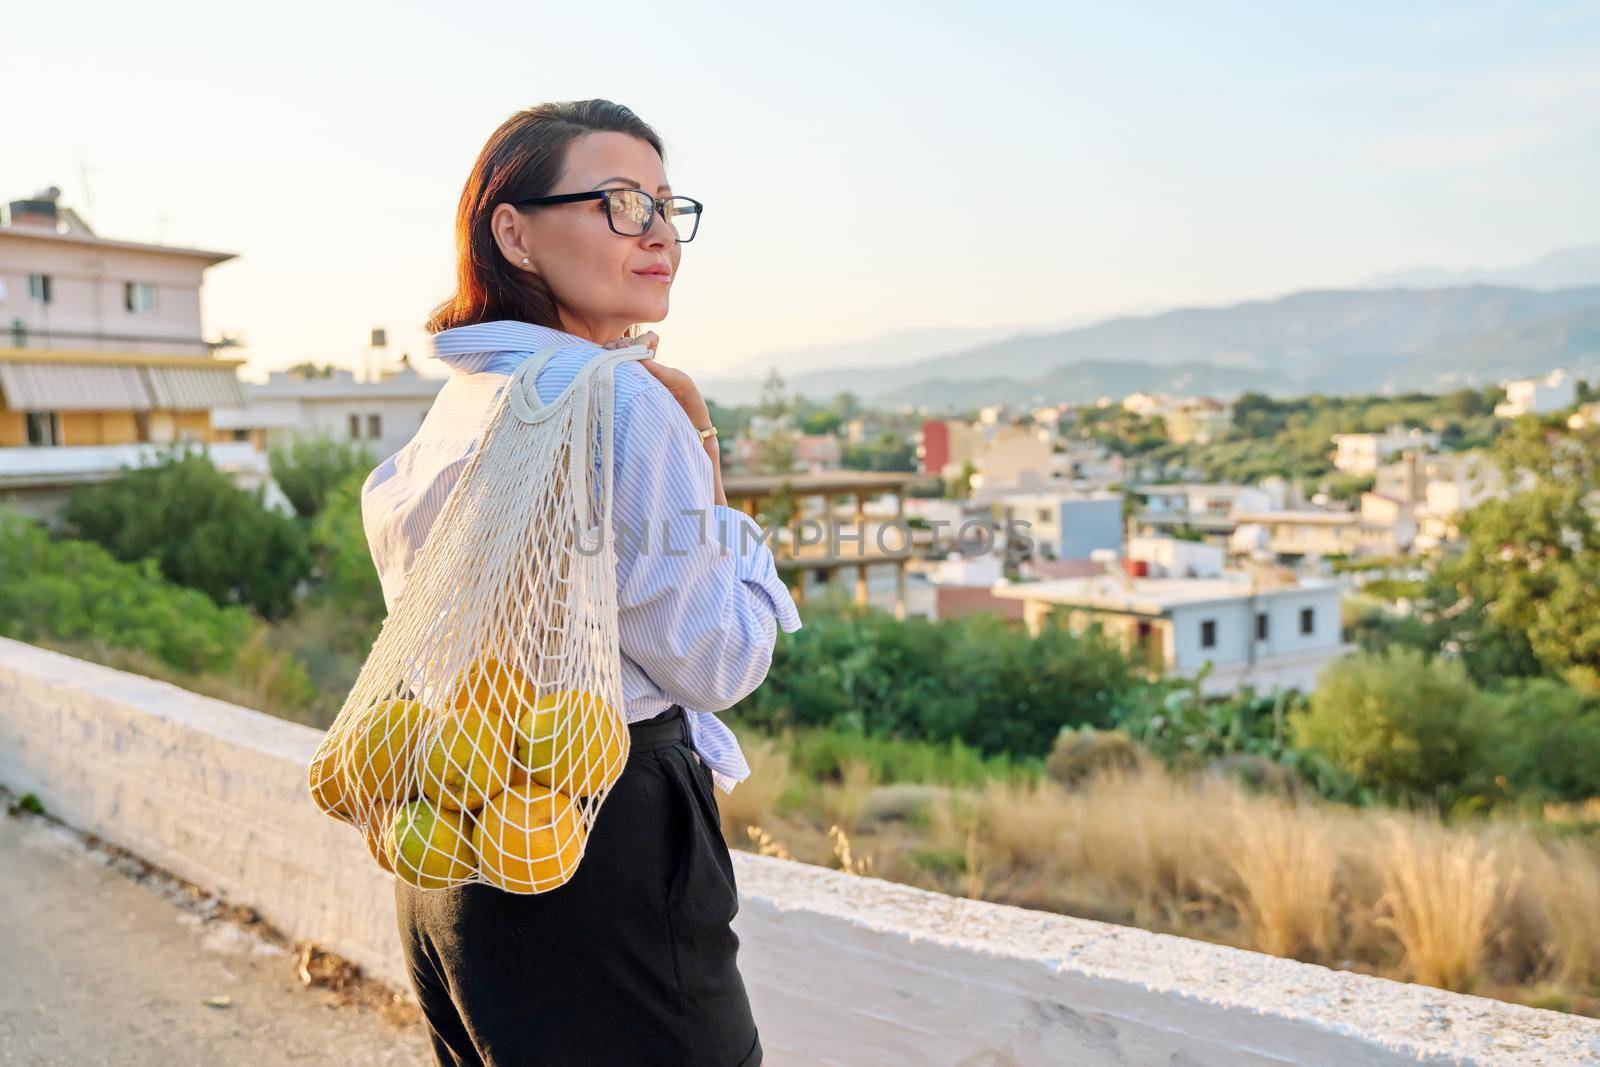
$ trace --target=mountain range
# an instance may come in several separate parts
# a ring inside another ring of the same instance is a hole
[[[1475,273],[1428,268],[1382,276],[1356,288],[1310,290],[1218,307],[1181,308],[1038,333],[1021,333],[964,344],[940,330],[928,333],[924,358],[908,359],[903,345],[892,359],[873,359],[871,345],[860,347],[850,365],[819,366],[809,360],[777,361],[789,389],[821,401],[847,389],[869,403],[957,411],[989,403],[1032,404],[1091,401],[1140,390],[1228,397],[1250,389],[1283,395],[1308,392],[1357,393],[1477,386],[1565,367],[1579,373],[1600,374],[1600,246],[1564,250],[1519,268]],[[722,403],[751,403],[759,393],[760,377],[702,381],[702,391]],[[1587,280],[1587,284],[1546,287],[1536,283]],[[1451,284],[1426,285],[1431,278]]]

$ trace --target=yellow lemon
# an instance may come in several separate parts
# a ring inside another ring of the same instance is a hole
[[[537,783],[575,797],[595,795],[610,787],[622,773],[624,758],[624,736],[620,718],[601,697],[587,691],[566,690],[541,698],[519,718],[516,729],[517,759]]]
[[[470,878],[474,870],[474,855],[470,835],[460,814],[441,810],[427,800],[415,800],[401,807],[393,820],[388,843],[395,873],[407,882],[424,889],[444,888]]]
[[[479,873],[491,884],[508,891],[527,893],[547,890],[565,883],[575,871],[583,849],[585,831],[573,799],[535,784],[507,789],[489,801],[478,815],[472,841],[479,857]]]
[[[352,735],[349,766],[357,781],[361,800],[407,800],[415,795],[415,783],[412,771],[422,723],[427,712],[421,704],[411,700],[396,699],[381,702],[366,710]]]
[[[510,721],[498,710],[483,711],[470,707],[452,709],[447,715],[437,736],[429,739],[424,750],[421,784],[423,793],[444,808],[452,811],[475,810],[507,785],[511,753]]]

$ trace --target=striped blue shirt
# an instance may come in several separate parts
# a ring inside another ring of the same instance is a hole
[[[716,716],[759,686],[768,671],[778,628],[792,633],[802,622],[754,518],[713,500],[713,471],[700,437],[671,392],[635,360],[616,366],[613,506],[618,565],[617,584],[625,720],[648,719],[677,703],[685,709],[693,747],[726,792],[750,772],[733,732]],[[433,336],[434,355],[453,369],[413,439],[371,471],[361,491],[364,527],[388,608],[392,611],[413,559],[486,427],[499,391],[518,364],[549,344],[564,344],[537,375],[536,388],[543,402],[552,403],[588,360],[606,350],[592,341],[552,328],[506,320],[453,328]]]

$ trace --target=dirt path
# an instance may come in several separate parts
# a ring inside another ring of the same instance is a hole
[[[425,1065],[433,1062],[414,1010],[381,1010],[325,989],[302,985],[294,950],[229,919],[220,905],[167,878],[141,876],[133,863],[90,845],[69,829],[31,814],[7,815],[0,806],[0,1064],[136,1067],[140,1065],[257,1065],[278,1064]]]

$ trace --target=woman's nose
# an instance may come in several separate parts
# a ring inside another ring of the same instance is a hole
[[[670,222],[658,211],[652,211],[650,226],[641,239],[647,247],[671,246],[676,240],[676,231]]]

